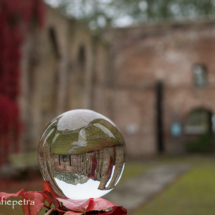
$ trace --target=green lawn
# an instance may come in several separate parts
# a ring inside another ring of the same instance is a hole
[[[127,162],[125,166],[125,168],[120,181],[119,180],[119,184],[131,177],[134,177],[138,175],[139,174],[143,173],[151,167],[148,164],[144,164],[144,162]]]
[[[181,177],[172,185],[157,196],[150,202],[142,207],[133,214],[136,215],[198,215],[211,215],[215,214],[215,158],[199,157],[192,157],[188,158],[180,158],[170,159],[166,158],[160,159],[160,163],[168,163],[183,162],[191,164],[191,169],[188,173]]]

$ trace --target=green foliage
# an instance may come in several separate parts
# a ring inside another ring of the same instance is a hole
[[[200,136],[195,140],[191,140],[186,142],[186,147],[188,152],[195,153],[206,153],[213,152],[214,150],[213,136],[210,134],[205,134]]]
[[[185,18],[190,19],[201,17],[206,17],[215,13],[215,4],[214,0],[116,0],[59,0],[55,0],[55,6],[61,8],[63,12],[76,18],[80,20],[91,28],[94,29],[103,29],[110,26],[123,26],[132,24],[136,24],[144,22],[157,21],[162,19],[167,20],[171,19],[176,20]],[[46,2],[52,4],[53,0],[46,0]]]

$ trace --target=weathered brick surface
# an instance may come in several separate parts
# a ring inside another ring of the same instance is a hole
[[[101,39],[97,41],[92,33],[76,20],[72,19],[68,19],[55,10],[47,7],[46,21],[43,30],[33,26],[27,36],[22,49],[22,63],[21,61],[22,77],[21,83],[22,91],[19,99],[24,125],[24,131],[22,139],[22,150],[27,151],[36,150],[39,139],[46,125],[56,116],[68,110],[81,108],[96,109],[100,110],[105,113],[103,106],[99,102],[93,102],[93,97],[97,98],[96,92],[92,83],[95,76],[99,80],[96,82],[95,89],[100,85],[104,92],[108,91],[99,84],[104,82],[104,75],[107,71],[104,62],[107,62],[106,53],[107,48]],[[98,97],[98,101],[100,96],[104,101],[104,96],[100,93]],[[100,50],[98,54],[96,50],[96,46]],[[99,59],[96,62],[96,55]]]
[[[198,23],[170,24],[121,29],[113,31],[112,38],[112,47],[114,56],[113,60],[115,79],[115,89],[114,119],[126,136],[129,154],[133,156],[139,156],[151,153],[157,154],[156,125],[156,96],[155,85],[158,80],[162,81],[164,85],[163,113],[164,121],[164,140],[166,153],[177,153],[184,152],[183,139],[183,125],[190,111],[196,108],[202,107],[215,112],[214,96],[215,92],[215,63],[214,59],[215,49],[215,22],[207,22]],[[207,85],[201,88],[195,87],[193,81],[193,67],[197,64],[201,64],[207,67]],[[182,135],[177,138],[173,138],[170,132],[171,124],[178,121],[182,126]],[[138,125],[138,133],[129,135],[125,128],[131,123]]]
[[[40,136],[46,124],[56,116],[65,111],[78,108],[89,108],[104,114],[115,122],[122,132],[127,144],[128,155],[135,158],[157,154],[156,113],[156,84],[158,80],[162,81],[164,86],[163,97],[163,115],[164,129],[163,127],[165,149],[165,153],[184,153],[184,143],[183,128],[181,137],[176,138],[170,135],[171,123],[178,122],[183,126],[187,116],[192,109],[203,107],[215,113],[214,95],[215,91],[215,62],[214,58],[215,52],[215,21],[174,24],[163,24],[112,30],[103,37],[95,35],[74,19],[68,20],[53,9],[47,8],[46,26],[41,30],[33,27],[23,46],[23,56],[21,64],[22,72],[20,103],[23,121],[25,126],[22,144],[22,150],[35,150]],[[207,86],[200,88],[195,87],[193,83],[193,68],[197,63],[206,66],[207,72]]]
[[[131,156],[142,155],[147,154],[151,155],[155,153],[156,149],[155,142],[155,135],[151,135],[155,132],[155,97],[153,89],[146,89],[142,88],[138,89],[130,89],[131,88],[116,88],[114,94],[112,102],[113,120],[119,127],[122,132],[128,147],[128,154]],[[134,131],[131,130],[133,126]]]

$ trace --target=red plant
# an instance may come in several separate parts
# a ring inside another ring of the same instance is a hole
[[[1,121],[0,126],[0,145],[1,149],[0,160],[0,165],[5,162],[7,157],[12,147],[15,151],[19,151],[19,145],[18,143],[21,126],[19,115],[19,108],[17,100],[20,92],[19,81],[20,83],[20,64],[21,54],[20,50],[24,37],[25,33],[23,30],[27,31],[30,24],[33,20],[37,20],[42,27],[44,12],[44,6],[42,0],[1,0],[0,3],[0,62],[0,117]]]
[[[1,192],[0,195],[0,200],[1,202],[11,197],[16,197],[20,195],[22,196],[22,203],[25,201],[28,204],[22,204],[23,211],[25,215],[37,215],[43,207],[50,209],[52,204],[55,206],[51,209],[57,211],[59,215],[81,215],[85,214],[92,215],[96,212],[100,212],[105,215],[127,215],[127,210],[122,207],[118,206],[111,202],[102,198],[82,200],[71,200],[67,198],[61,198],[55,194],[49,182],[45,181],[43,191],[34,191],[24,192],[23,189],[16,193],[12,194]],[[45,199],[48,203],[48,205],[45,205]],[[113,208],[110,210],[105,212],[108,208]]]

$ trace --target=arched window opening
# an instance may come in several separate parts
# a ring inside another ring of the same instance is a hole
[[[75,83],[73,87],[74,97],[73,107],[78,108],[87,108],[87,104],[86,106],[87,100],[87,80],[86,76],[87,72],[87,57],[86,52],[87,54],[86,47],[84,44],[80,44],[77,48],[76,62],[75,71],[75,76],[73,76],[75,79]]]
[[[54,87],[53,96],[54,101],[57,100],[57,93],[59,86],[59,70],[58,65],[60,58],[60,54],[58,45],[57,40],[56,32],[54,28],[55,27],[50,27],[48,31],[49,41],[50,41],[52,53],[54,54],[54,69],[53,67],[54,71],[53,70],[54,74]]]
[[[194,85],[198,87],[202,87],[206,85],[206,67],[202,65],[195,65],[193,69],[194,81]]]
[[[79,48],[78,53],[78,57],[77,61],[78,65],[78,69],[77,80],[79,84],[84,84],[85,76],[86,60],[86,53],[85,48],[82,44]]]
[[[186,121],[185,128],[185,134],[198,135],[210,132],[212,131],[212,115],[210,111],[203,109],[195,109],[197,110],[193,110],[189,115]]]
[[[58,39],[55,28],[52,26],[47,29],[46,42],[46,51],[44,54],[44,60],[49,63],[47,63],[46,66],[46,70],[43,76],[43,87],[42,85],[43,92],[41,96],[42,98],[42,116],[44,123],[52,118],[56,114],[58,107],[58,106],[59,82],[60,77],[59,70],[59,66],[60,54],[57,39]]]
[[[86,59],[85,52],[85,48],[82,44],[79,49],[78,59],[79,65],[84,65],[85,63],[85,59],[86,61],[85,57]]]
[[[50,42],[51,40],[52,49],[54,54],[57,59],[61,58],[60,57],[60,55],[57,41],[56,37],[56,33],[54,28],[52,27],[50,27],[48,31]]]
[[[208,110],[203,108],[198,108],[200,109],[195,109],[191,111],[187,118],[185,122],[184,128],[184,132],[186,141],[186,146],[188,151],[191,152],[209,152],[214,151],[214,146],[213,142],[214,142],[212,121],[213,117],[212,112]]]

